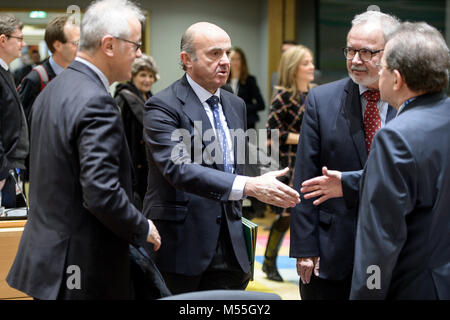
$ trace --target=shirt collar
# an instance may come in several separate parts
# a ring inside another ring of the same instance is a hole
[[[201,102],[202,104],[206,102],[206,100],[210,98],[212,95],[211,93],[202,87],[197,83],[186,73],[187,80],[190,85]],[[220,102],[220,88],[218,88],[214,94],[214,95],[218,97]]]
[[[7,63],[1,58],[0,59],[0,66],[3,67],[7,72],[9,69],[9,67]]]
[[[359,92],[361,96],[364,92],[371,90],[375,90],[374,89],[370,89],[367,87],[363,85],[359,84],[358,87],[359,85]]]
[[[418,97],[413,97],[409,99],[404,102],[399,108],[397,112],[396,116],[398,116],[408,104],[415,100]]]
[[[100,69],[93,64],[86,60],[82,58],[77,56],[75,59],[75,60],[84,64],[94,71],[100,78],[107,91],[108,93],[109,91],[109,86],[110,86],[109,82],[106,77]]]
[[[55,75],[59,75],[64,69],[64,68],[55,62],[52,56],[49,59],[49,63],[55,73]]]

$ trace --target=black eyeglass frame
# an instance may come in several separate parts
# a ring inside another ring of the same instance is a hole
[[[10,35],[5,36],[8,38],[14,38],[20,40],[22,43],[24,41],[24,37],[23,36],[21,37]]]
[[[135,45],[136,47],[136,51],[138,51],[142,46],[142,41],[141,41],[137,43],[130,40],[119,37],[113,36],[113,38],[127,42]]]
[[[344,55],[347,60],[352,60],[356,55],[356,53],[358,53],[361,60],[365,62],[367,62],[371,60],[375,54],[380,53],[378,52],[384,51],[384,49],[374,50],[366,49],[368,48],[355,49],[351,47],[344,47],[343,49],[342,47],[343,53]],[[360,52],[362,51],[365,51],[370,53],[370,58],[368,59],[363,59],[363,58]],[[348,50],[350,49],[354,51],[354,55],[353,56],[349,58],[348,55]]]

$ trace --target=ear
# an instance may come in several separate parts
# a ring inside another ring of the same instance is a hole
[[[7,40],[7,36],[5,34],[1,34],[0,37],[0,44],[4,44]]]
[[[114,52],[116,48],[118,45],[114,38],[112,36],[108,35],[107,35],[102,38],[100,47],[104,54],[109,57],[113,57],[114,56]]]
[[[192,66],[192,62],[190,54],[184,51],[183,50],[180,54],[180,59],[183,63],[185,65],[186,69],[190,69]]]
[[[63,43],[58,40],[56,40],[55,42],[54,40],[53,46],[56,52],[60,52],[62,47]]]
[[[393,70],[394,78],[394,84],[393,89],[397,91],[401,89],[405,84],[405,82],[402,76],[398,70],[396,69]]]

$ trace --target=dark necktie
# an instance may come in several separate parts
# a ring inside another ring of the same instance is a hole
[[[378,90],[369,90],[362,93],[367,101],[367,103],[364,114],[364,121],[365,139],[367,154],[369,154],[371,146],[372,140],[375,134],[381,127],[381,120],[377,106],[377,102],[378,102],[380,98],[380,94]]]
[[[233,173],[233,167],[228,150],[226,135],[223,125],[220,119],[219,108],[219,98],[214,95],[207,99],[206,101],[210,107],[213,113],[214,123],[219,141],[222,151],[222,158],[225,172]]]

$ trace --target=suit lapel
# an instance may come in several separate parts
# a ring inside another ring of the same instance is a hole
[[[19,105],[21,104],[19,97],[17,93],[16,88],[14,85],[14,81],[11,74],[0,66],[0,73],[6,83],[13,93],[13,94]]]
[[[185,75],[180,81],[176,90],[177,98],[183,103],[182,110],[186,114],[193,124],[194,128],[194,139],[199,139],[202,143],[204,147],[202,152],[212,141],[211,133],[215,132],[201,102],[189,84]],[[224,165],[215,163],[212,159],[204,159],[209,156],[207,152],[202,153],[202,161],[206,161],[210,163],[214,162],[214,164],[219,170],[224,171]],[[201,133],[200,137],[197,136]]]
[[[342,102],[343,103],[342,110],[344,110],[344,116],[346,119],[349,126],[351,135],[353,142],[358,154],[361,165],[363,167],[367,159],[367,153],[365,144],[365,140],[362,116],[361,107],[360,97],[359,92],[358,85],[354,83],[350,78],[344,90],[345,92]]]

